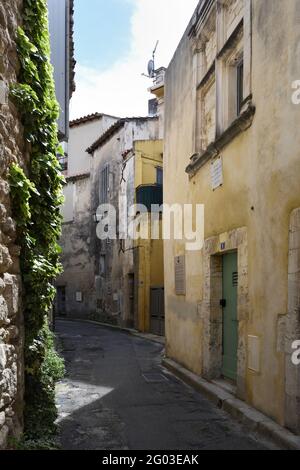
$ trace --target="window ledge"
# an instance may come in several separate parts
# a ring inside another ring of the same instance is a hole
[[[65,226],[73,225],[75,221],[73,219],[72,221],[68,221],[64,222],[63,220],[62,224],[63,228]]]
[[[215,73],[215,61],[214,61],[207,71],[204,76],[200,82],[197,87],[197,89],[203,88],[211,79],[212,77]]]
[[[240,114],[240,116],[214,141],[216,142],[211,143],[203,153],[198,153],[194,154],[191,158],[191,162],[186,169],[186,173],[187,173],[192,177],[196,174],[199,169],[204,166],[207,162],[213,158],[217,157],[222,149],[226,146],[237,136],[251,127],[255,113],[256,109],[251,100],[248,104],[247,109]]]
[[[241,39],[242,39],[243,35],[244,19],[242,19],[231,34],[219,52],[218,51],[217,58],[218,60],[222,59],[228,55],[236,46]]]
[[[88,179],[90,177],[90,173],[83,173],[81,174],[77,174],[69,176],[65,176],[65,179],[67,183],[73,183],[84,179]]]

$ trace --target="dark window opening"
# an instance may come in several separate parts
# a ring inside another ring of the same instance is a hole
[[[106,278],[107,272],[106,257],[105,255],[101,255],[100,258],[100,267],[99,272],[100,270],[100,276],[104,278]]]
[[[64,172],[68,170],[68,156],[66,155],[62,155],[64,156],[58,156],[58,160],[61,167],[61,171]]]
[[[163,169],[159,167],[157,167],[156,170],[156,184],[160,185],[161,187],[163,184]]]
[[[244,88],[243,84],[244,78],[244,64],[242,59],[239,64],[237,66],[237,115],[239,115],[242,109],[243,103],[243,92]]]
[[[107,166],[101,171],[100,178],[100,204],[106,204],[108,203],[109,185],[109,166]]]

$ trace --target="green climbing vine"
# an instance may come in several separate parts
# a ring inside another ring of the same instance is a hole
[[[57,121],[59,110],[55,95],[52,67],[50,63],[50,48],[48,24],[47,0],[23,0],[23,27],[18,29],[17,34],[18,53],[21,66],[17,83],[11,87],[11,96],[20,111],[24,128],[24,136],[27,142],[30,155],[30,164],[27,174],[17,165],[11,165],[10,174],[12,204],[18,230],[18,241],[21,247],[21,268],[24,290],[25,344],[25,438],[30,441],[50,438],[54,435],[56,414],[55,401],[55,383],[64,373],[63,362],[55,352],[53,336],[49,329],[47,317],[52,305],[55,294],[53,281],[61,271],[59,260],[60,249],[58,244],[61,228],[60,206],[62,202],[62,185],[63,179],[57,157],[58,150]]]

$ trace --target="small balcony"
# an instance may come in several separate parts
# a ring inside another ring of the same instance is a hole
[[[154,205],[162,205],[163,203],[163,186],[161,185],[155,184],[153,185],[143,185],[139,186],[136,190],[136,200],[137,204],[141,204],[148,208],[149,213],[151,210],[151,206]]]

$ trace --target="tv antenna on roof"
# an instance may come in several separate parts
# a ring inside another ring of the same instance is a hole
[[[148,75],[144,74],[141,75],[148,77],[146,78],[154,78],[155,76],[155,56],[159,42],[160,41],[157,41],[154,49],[152,54],[152,58],[148,63]]]

